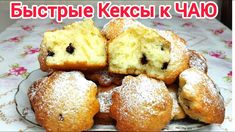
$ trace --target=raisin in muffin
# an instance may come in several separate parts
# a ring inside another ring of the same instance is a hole
[[[172,99],[163,81],[157,80],[150,78],[143,74],[136,77],[131,76],[127,76],[124,78],[121,86],[117,87],[112,96],[112,104],[110,108],[110,113],[111,117],[115,119],[117,123],[116,128],[120,131],[158,131],[165,127],[169,123],[171,119],[172,105]]]
[[[71,71],[73,72],[64,72],[58,71],[38,82],[33,85],[30,89],[28,94],[33,108],[35,112],[35,116],[38,123],[48,131],[81,131],[90,129],[93,125],[93,117],[99,110],[99,103],[97,99],[96,100],[97,86],[93,82],[86,80],[81,72]]]
[[[129,28],[114,39],[108,44],[108,51],[109,67],[109,71],[114,73],[123,74],[134,74],[139,75],[137,74],[145,73],[149,76],[156,78],[161,78],[159,77],[163,76],[164,70],[166,68],[166,64],[169,63],[170,59],[170,43],[160,36],[155,30],[146,28],[140,26],[138,27],[131,27]]]
[[[39,58],[40,65],[42,70],[52,69],[61,70],[83,70],[96,69],[100,68],[105,67],[107,63],[106,46],[106,39],[102,35],[98,28],[95,27],[93,22],[91,19],[73,23],[64,27],[63,29],[59,30],[45,32],[44,35],[43,40],[41,44],[41,48]]]
[[[179,103],[178,98],[178,86],[177,84],[173,84],[167,87],[173,100],[172,116],[172,119],[175,120],[184,119],[186,117],[185,113]]]
[[[162,80],[167,84],[172,84],[177,78],[180,73],[184,70],[188,68],[189,55],[186,46],[186,42],[181,38],[174,33],[170,31],[162,31],[153,29],[146,27],[140,23],[131,19],[114,19],[107,23],[102,30],[102,33],[110,40],[108,46],[109,71],[114,73],[129,74],[139,74],[144,73],[154,78]]]
[[[189,56],[188,51],[186,47],[186,42],[172,31],[167,31],[159,30],[158,33],[164,38],[170,42],[171,44],[170,60],[169,63],[165,63],[165,69],[163,69],[163,77],[158,78],[162,80],[167,84],[171,84],[175,82],[175,81],[178,77],[180,73],[189,67],[188,60],[189,62]]]
[[[179,77],[179,93],[178,91],[179,97],[179,102],[182,107],[187,115],[192,118],[206,123],[216,123],[220,124],[224,121],[225,108],[224,104],[223,99],[219,91],[216,87],[212,80],[203,72],[195,68],[191,68],[182,72]]]

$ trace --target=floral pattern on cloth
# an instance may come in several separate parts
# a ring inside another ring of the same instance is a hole
[[[222,29],[209,29],[209,31],[210,31],[215,35],[220,35],[224,33],[224,28],[220,28]]]
[[[26,31],[32,31],[34,27],[34,25],[22,25],[21,28]]]
[[[8,39],[1,41],[0,40],[0,45],[2,43],[9,42],[13,42],[17,43],[21,42],[24,36],[14,36],[16,37],[12,37]]]
[[[52,25],[63,24],[63,22],[58,22],[54,19],[51,19],[53,20],[49,20],[51,21],[47,24]]]
[[[168,26],[163,23],[157,21],[153,21],[153,26]]]
[[[187,27],[195,27],[195,25],[191,22],[187,22],[181,25],[186,28]]]
[[[226,52],[221,50],[217,50],[215,51],[203,51],[203,53],[207,54],[215,58],[221,59],[229,61],[231,61],[232,58],[227,57],[225,53]]]
[[[224,40],[224,42],[226,46],[226,47],[231,48],[232,48],[232,40]]]
[[[39,68],[39,64],[37,58],[41,41],[42,41],[43,33],[49,30],[58,29],[79,19],[74,19],[70,20],[66,19],[61,23],[59,23],[54,20],[45,19],[43,20],[17,20],[14,24],[7,28],[4,32],[0,33],[0,86],[0,129],[3,130],[15,131],[36,130],[42,130],[42,129],[34,126],[34,125],[27,123],[20,117],[16,111],[14,101],[14,95],[19,83],[32,71]],[[178,34],[178,35],[186,40],[188,48],[192,49],[204,54],[208,62],[209,69],[208,70],[209,76],[215,81],[216,85],[220,88],[221,92],[225,99],[226,107],[226,117],[224,123],[221,125],[211,125],[202,129],[206,131],[210,130],[212,131],[219,130],[224,131],[229,130],[232,125],[231,120],[232,107],[231,103],[232,75],[232,31],[226,27],[217,20],[216,19],[210,20],[205,19],[201,20],[192,19],[184,20],[180,15],[173,15],[172,20],[160,19],[157,17],[153,19],[138,20],[143,24],[152,28],[156,28],[166,30],[172,30]],[[99,27],[104,27],[102,26],[110,20],[94,18],[95,24]]]
[[[10,68],[7,73],[5,73],[1,75],[0,74],[0,78],[5,78],[9,76],[20,76],[24,78],[26,78],[27,77],[29,73],[28,73],[26,68],[21,66],[18,64],[14,64],[10,66]]]
[[[231,70],[228,74],[227,72],[227,76],[224,77],[225,81],[229,82],[230,84],[232,81],[232,72]]]
[[[23,51],[25,52],[20,55],[23,56],[23,57],[27,55],[34,54],[38,53],[40,50],[40,48],[35,48],[30,45],[26,46],[24,48],[25,50]]]

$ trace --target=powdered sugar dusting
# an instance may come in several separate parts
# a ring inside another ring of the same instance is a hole
[[[54,113],[56,109],[62,109],[62,114],[70,113],[74,113],[81,110],[87,111],[87,106],[85,106],[86,103],[89,99],[88,93],[91,88],[95,88],[96,86],[94,83],[85,79],[83,74],[80,72],[70,71],[72,72],[68,72],[52,73],[55,74],[56,79],[52,80],[52,82],[44,85],[44,87],[41,92],[46,92],[48,93],[43,96],[41,96],[41,100],[40,101],[44,102],[40,104],[40,109],[47,107],[47,115],[54,114]],[[49,78],[53,76],[52,74]]]
[[[110,24],[111,23],[115,23],[115,25],[122,24],[122,28],[119,30],[122,32],[126,30],[131,27],[139,26],[143,26],[145,27],[144,25],[137,21],[133,19],[129,18],[124,18],[126,19],[113,19],[111,20],[103,26],[102,32],[105,32],[108,28]]]
[[[158,115],[161,109],[162,110],[166,110],[168,106],[167,107],[167,102],[170,97],[169,95],[168,97],[168,92],[165,85],[162,81],[151,79],[144,75],[140,75],[137,77],[128,76],[124,78],[122,86],[118,87],[117,87],[116,91],[119,93],[122,103],[122,105],[118,111],[123,112],[123,118],[127,118],[125,117],[129,115],[128,114],[126,110],[134,112],[139,111],[134,114],[138,114],[139,117],[142,117],[142,119],[146,118],[146,114],[151,115]]]
[[[125,19],[124,21],[124,25],[122,31],[124,31],[131,27],[141,26],[145,26],[139,22],[132,19]]]
[[[210,106],[214,106],[214,107],[218,106],[219,109],[223,109],[224,106],[222,97],[219,93],[219,89],[217,89],[215,85],[211,79],[203,72],[195,68],[190,68],[181,73],[180,78],[182,78],[187,81],[186,82],[185,86],[182,88],[186,89],[191,92],[194,93],[194,96],[200,96],[200,100],[204,103],[204,105]]]
[[[187,55],[188,55],[187,52],[188,50],[187,49],[184,41],[174,33],[171,31],[161,30],[157,30],[157,31],[159,34],[161,36],[171,43],[171,47],[170,62],[168,65],[168,66],[172,67],[167,69],[176,69],[173,71],[178,71],[181,66],[182,68],[182,65],[185,65],[185,60],[186,62],[188,58]]]
[[[42,87],[43,83],[47,80],[47,77],[46,77],[42,79],[40,79],[38,80],[33,83],[30,87],[28,92],[29,100],[32,101],[38,90]]]
[[[181,109],[179,104],[178,103],[177,94],[176,93],[172,91],[171,93],[170,91],[170,94],[173,100],[172,114],[172,116],[173,118],[176,114],[181,112],[180,109]]]
[[[112,94],[114,90],[115,89],[111,89],[111,90],[103,92],[99,92],[98,94],[98,98],[100,105],[100,112],[103,113],[109,113],[110,109],[110,107],[112,104]]]
[[[185,79],[187,82],[188,83],[192,85],[198,85],[196,84],[204,85],[209,90],[211,94],[215,96],[218,95],[218,90],[215,86],[215,85],[212,81],[206,74],[201,71],[200,71],[195,68],[192,68],[188,69],[181,73],[180,77],[186,78]],[[189,88],[194,89],[193,87],[189,87]]]
[[[190,51],[190,56],[189,65],[190,67],[194,67],[198,69],[199,70],[204,71],[202,72],[207,72],[207,65],[206,60],[203,56],[198,53],[194,51]]]

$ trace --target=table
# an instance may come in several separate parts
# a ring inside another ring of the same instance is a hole
[[[67,24],[78,20],[64,20],[63,23],[58,23],[54,20],[47,19],[43,20],[19,20],[0,34],[0,130],[18,131],[37,130],[44,130],[28,123],[21,118],[16,111],[14,99],[14,95],[17,89],[18,84],[32,71],[39,68],[39,64],[37,58],[41,40],[45,31],[60,28]],[[171,20],[162,20],[157,17],[154,19],[139,20],[145,25],[155,28],[167,30],[172,30],[182,37],[186,40],[190,49],[194,49],[203,54],[207,58],[209,67],[208,74],[215,82],[220,89],[225,101],[226,107],[226,114],[224,123],[221,125],[210,125],[202,130],[219,130],[226,131],[231,130],[232,122],[232,82],[232,31],[226,27],[217,20],[199,20],[193,19],[189,20],[185,20],[175,14]],[[96,24],[100,29],[108,20],[99,20],[95,17],[94,20]]]

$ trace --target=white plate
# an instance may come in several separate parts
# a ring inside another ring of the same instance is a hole
[[[26,120],[31,123],[35,125],[40,126],[35,119],[35,116],[28,98],[27,93],[29,88],[33,82],[37,80],[46,76],[47,76],[47,73],[40,70],[36,70],[32,72],[31,72],[28,77],[19,84],[18,89],[15,95],[16,109],[19,114]],[[186,119],[175,121],[171,121],[164,129],[164,130],[169,131],[181,131],[196,130],[208,125],[191,119]],[[93,131],[116,131],[115,126],[111,125],[94,125],[92,129],[89,130]]]

